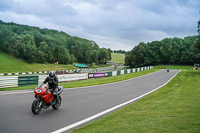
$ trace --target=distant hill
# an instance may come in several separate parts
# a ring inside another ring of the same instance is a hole
[[[111,53],[112,60],[111,61],[111,62],[120,63],[124,64],[125,62],[125,54],[117,53]]]
[[[41,29],[37,27],[33,27],[25,25],[21,25],[13,23],[6,23],[0,20],[0,50],[10,55],[20,58],[29,63],[49,63],[53,64],[58,61],[61,64],[71,64],[75,62],[83,63],[87,64],[96,63],[96,64],[103,63],[111,59],[111,49],[101,48],[93,41],[84,39],[77,37],[73,37],[61,31],[46,29]]]

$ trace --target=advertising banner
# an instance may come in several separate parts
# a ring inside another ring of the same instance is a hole
[[[107,77],[108,75],[108,73],[100,72],[98,73],[89,73],[89,76],[87,77],[92,78],[98,78]]]
[[[59,82],[70,81],[79,80],[88,79],[88,73],[84,73],[82,74],[69,74],[57,75],[58,79]]]

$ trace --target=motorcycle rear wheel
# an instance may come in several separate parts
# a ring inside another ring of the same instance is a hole
[[[52,105],[52,108],[56,110],[57,109],[60,107],[61,103],[62,100],[60,96],[57,96],[59,97],[54,100],[56,100],[54,105]]]
[[[39,114],[42,108],[42,106],[40,104],[41,101],[37,99],[35,99],[32,104],[32,108],[30,109],[32,109],[32,113],[35,114]]]

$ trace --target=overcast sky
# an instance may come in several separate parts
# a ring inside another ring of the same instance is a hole
[[[171,37],[184,37],[193,35],[197,35],[197,22],[200,18],[200,0],[0,0],[0,20],[7,22],[13,22],[43,28],[54,29],[65,32],[70,35],[88,39],[96,42],[101,47],[110,48],[113,50],[117,50],[121,49],[129,51],[130,50],[141,42],[149,42]]]

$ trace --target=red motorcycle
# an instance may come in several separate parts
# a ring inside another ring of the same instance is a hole
[[[58,90],[56,98],[54,98],[54,97],[50,91],[52,90],[50,89],[48,89],[48,85],[44,84],[41,84],[41,85],[36,88],[35,88],[34,92],[35,94],[35,98],[37,98],[33,101],[32,106],[32,110],[33,114],[39,114],[43,107],[45,109],[49,107],[50,106],[52,106],[53,109],[58,109],[60,107],[61,103],[61,98],[60,94],[62,93],[63,89],[63,87],[61,86],[58,87]]]

